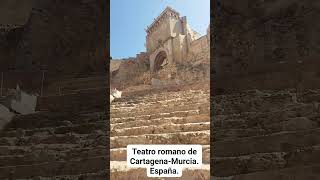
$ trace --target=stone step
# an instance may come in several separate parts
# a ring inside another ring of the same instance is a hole
[[[131,109],[116,111],[113,109],[110,110],[110,116],[113,117],[118,116],[132,115],[155,114],[153,113],[166,113],[174,111],[179,111],[194,110],[204,108],[209,108],[211,104],[207,103],[189,103],[191,104],[187,104],[167,105],[161,105],[151,106],[153,105],[147,106],[141,106],[135,109]]]
[[[40,151],[46,149],[48,149],[56,151],[63,151],[69,148],[73,149],[76,148],[81,148],[79,144],[37,144],[39,145],[27,146],[0,146],[0,156],[8,156],[23,155],[29,153],[30,153],[33,151]]]
[[[93,173],[86,173],[78,175],[71,175],[57,176],[49,177],[35,176],[34,178],[38,180],[71,180],[80,180],[78,179],[87,180],[107,180],[105,179],[109,178],[108,172],[105,172],[101,171],[103,172]],[[29,178],[27,179],[18,179],[21,180],[30,180]]]
[[[217,115],[216,115],[211,118],[215,129],[243,128],[263,127],[270,128],[268,127],[270,124],[279,123],[285,121],[291,118],[300,117],[306,117],[311,118],[320,113],[313,110],[313,105],[309,104],[300,104],[297,106],[293,106],[287,109],[282,109],[274,111],[268,112],[243,112],[240,114]]]
[[[314,146],[320,144],[320,129],[319,128],[315,129],[307,130],[288,132],[284,132],[272,134],[271,135],[251,137],[234,139],[232,140],[213,141],[213,148],[212,150],[216,157],[237,156],[252,154],[257,153],[283,152],[297,149],[308,146]]]
[[[148,118],[140,120],[141,119],[134,119],[136,120],[128,119],[123,119],[123,122],[118,123],[110,124],[110,128],[113,129],[131,128],[135,127],[146,126],[154,125],[173,124],[180,124],[195,123],[206,122],[210,122],[210,118],[209,114],[207,115],[197,115],[185,117],[176,117],[160,118],[149,120]]]
[[[146,107],[151,106],[156,107],[171,106],[171,107],[184,105],[184,104],[201,103],[209,103],[209,96],[206,98],[197,98],[199,97],[192,98],[188,98],[184,99],[180,98],[176,99],[172,99],[163,101],[152,100],[148,99],[144,99],[138,102],[133,103],[131,102],[127,102],[119,103],[117,98],[112,104],[111,103],[110,109],[114,109],[112,110],[116,112],[116,111],[127,110],[136,109],[142,107]]]
[[[142,108],[136,111],[118,112],[113,112],[112,108],[110,111],[110,116],[111,118],[128,117],[133,117],[137,116],[155,114],[166,113],[170,113],[176,111],[190,111],[201,110],[209,112],[209,108],[210,108],[209,104],[189,104],[185,106],[183,106],[167,107],[159,107],[155,108],[147,107],[145,108],[139,107]]]
[[[15,116],[12,120],[7,126],[5,130],[28,129],[42,128],[49,127],[54,127],[67,126],[73,124],[90,123],[94,123],[98,121],[103,121],[107,122],[105,112],[99,112],[87,114],[72,113],[62,112],[38,112],[34,114],[22,115]]]
[[[266,112],[275,111],[279,109],[284,109],[296,103],[297,103],[295,99],[293,94],[287,93],[289,94],[273,94],[265,96],[259,96],[255,97],[250,96],[236,97],[234,99],[228,98],[227,97],[218,99],[213,98],[212,106],[216,108],[213,109],[215,115],[219,115],[232,114],[247,112]]]
[[[2,137],[0,139],[0,146],[33,146],[38,144],[42,144],[46,145],[51,144],[64,144],[79,145],[82,147],[87,147],[99,145],[106,145],[106,138],[108,138],[108,132],[97,132],[93,134],[77,134],[55,135],[42,135],[38,136],[20,137],[10,137],[12,138]]]
[[[306,147],[295,151],[287,152],[260,153],[243,156],[233,157],[214,157],[213,160],[214,165],[212,171],[215,176],[224,177],[231,176],[239,174],[244,174],[256,172],[261,171],[265,171],[269,170],[286,168],[299,166],[304,165],[320,164],[320,146],[315,146],[313,147]]]
[[[112,104],[110,105],[110,109],[118,110],[125,109],[130,109],[134,108],[152,106],[156,106],[171,105],[171,106],[183,104],[198,103],[207,103],[211,100],[209,100],[209,95],[206,97],[190,97],[180,98],[182,97],[177,98],[161,100],[155,99],[150,99],[146,98],[138,100],[131,100],[125,101],[125,98],[122,98],[114,100]]]
[[[183,91],[178,91],[180,92],[172,93],[162,93],[152,94],[148,94],[141,96],[128,96],[125,92],[123,98],[119,99],[118,103],[114,103],[117,104],[138,104],[145,101],[162,103],[166,102],[170,102],[182,101],[198,99],[208,99],[210,95],[209,93],[187,93]]]
[[[147,99],[147,100],[156,101],[163,101],[181,99],[191,99],[196,98],[209,97],[210,92],[199,91],[189,92],[191,91],[187,91],[167,92],[163,92],[151,93],[149,92],[141,94],[133,94],[130,92],[123,91],[123,99],[118,102],[135,103],[140,102]]]
[[[132,95],[130,96],[125,96],[128,97],[134,97],[134,99],[143,99],[147,97],[147,98],[152,99],[156,99],[161,100],[162,97],[165,97],[166,99],[173,98],[184,97],[188,97],[192,96],[199,97],[207,95],[211,94],[210,93],[208,90],[204,91],[205,90],[188,90],[170,91],[165,91],[157,90],[153,92],[150,92],[150,91],[140,94],[142,93],[137,93],[139,94],[132,92],[124,91],[124,94],[128,95]],[[127,100],[132,100],[133,98],[129,99]]]
[[[25,165],[34,164],[57,161],[67,161],[78,160],[82,158],[85,158],[101,156],[107,156],[108,152],[104,146],[99,146],[92,148],[78,148],[72,149],[72,147],[67,147],[67,149],[65,145],[65,148],[55,149],[44,148],[38,149],[33,149],[25,150],[23,154],[16,155],[12,155],[0,156],[0,165],[11,166]]]
[[[222,129],[224,128],[213,128],[213,140],[215,141],[226,140],[230,140],[238,138],[257,136],[263,136],[281,132],[289,132],[293,131],[306,130],[320,128],[319,118],[315,120],[317,121],[313,121],[305,117],[297,117],[295,118],[290,118],[285,121],[283,121],[279,123],[274,123],[262,126],[263,127],[259,126],[251,128],[229,129],[231,128]]]
[[[22,156],[36,152],[43,154],[55,155],[57,154],[65,159],[76,159],[82,156],[82,157],[97,156],[103,156],[108,154],[107,150],[104,146],[98,145],[94,147],[84,147],[83,148],[81,144],[37,144],[39,145],[27,146],[0,146],[0,157],[11,157],[18,156],[16,157]]]
[[[148,120],[160,118],[171,117],[185,117],[197,115],[202,114],[209,114],[209,107],[201,109],[193,109],[181,111],[178,111],[162,112],[152,114],[148,113],[136,114],[132,113],[128,114],[118,114],[115,116],[111,116],[111,123],[120,123],[137,120]]]
[[[240,100],[251,99],[266,98],[271,99],[275,98],[291,97],[296,95],[296,89],[275,90],[263,90],[251,89],[253,90],[249,90],[238,92],[234,92],[230,94],[227,94],[215,95],[213,101],[217,103],[219,103],[226,100],[238,101]]]
[[[111,161],[110,163],[111,169],[110,167],[111,174],[110,179],[125,180],[130,180],[134,179],[145,180],[150,179],[150,177],[147,177],[147,172],[146,168],[131,168],[127,167],[127,163],[122,161]],[[182,175],[183,176],[178,179],[198,180],[205,180],[210,179],[210,166],[209,164],[205,164],[199,169],[189,168],[183,170]],[[172,178],[151,178],[154,179],[174,179]]]
[[[167,133],[182,132],[199,131],[206,130],[210,130],[210,122],[205,122],[203,123],[198,123],[178,124],[171,124],[155,125],[143,126],[131,128],[115,129],[111,130],[110,136],[112,137],[117,136],[133,136],[147,134],[162,134]]]
[[[221,177],[213,176],[212,178],[215,180],[258,180],[256,179],[263,180],[292,180],[290,179],[299,180],[307,180],[305,179],[315,180],[319,179],[320,175],[320,164],[313,164],[315,165],[301,166],[289,168],[277,169],[267,171],[257,172],[253,173],[236,175],[237,176]]]
[[[206,131],[185,132],[172,133],[164,134],[149,134],[133,136],[122,136],[110,137],[110,148],[120,148],[125,147],[130,144],[195,144],[206,145],[210,143],[210,130],[204,130]]]
[[[8,130],[1,133],[1,137],[24,137],[41,135],[45,135],[56,134],[54,135],[63,134],[73,133],[78,134],[89,134],[96,131],[101,131],[105,132],[108,131],[107,126],[107,122],[101,121],[100,122],[92,123],[86,123],[75,125],[63,126],[59,126],[55,128],[53,127],[49,128],[47,127],[43,128],[27,129],[28,130],[21,129],[8,131]]]
[[[115,149],[110,149],[110,161],[126,161],[127,159],[127,153],[126,148],[117,148]],[[203,160],[202,160],[204,164],[209,164],[210,162],[210,145],[202,145],[202,152]]]
[[[31,178],[39,176],[46,177],[50,177],[66,175],[78,175],[88,173],[96,173],[105,170],[107,163],[107,159],[104,155],[103,157],[95,157],[74,161],[58,161],[35,164],[15,166],[4,166],[0,167],[0,179],[4,179],[8,178],[11,171],[14,170],[14,178],[20,179],[27,178]]]

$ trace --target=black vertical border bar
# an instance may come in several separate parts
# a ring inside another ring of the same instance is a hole
[[[105,52],[106,52],[105,56],[107,79],[106,78],[107,83],[106,94],[105,92],[106,98],[105,98],[106,122],[106,127],[107,133],[106,142],[106,151],[107,159],[106,157],[107,162],[106,163],[107,179],[110,179],[110,90],[109,92],[110,84],[110,76],[109,78],[110,72],[110,58],[111,60],[110,51],[110,1],[108,0],[102,0],[104,1],[105,13],[106,13],[105,16],[106,17],[105,22],[106,26],[105,35]]]
[[[210,52],[210,175],[212,180],[214,175],[213,169],[214,165],[213,159],[214,155],[214,149],[213,138],[214,140],[213,134],[214,126],[213,122],[214,116],[214,112],[213,101],[215,92],[214,91],[215,82],[214,81],[214,61],[217,61],[215,54],[216,50],[215,48],[216,48],[215,44],[217,43],[217,38],[219,33],[217,33],[218,29],[215,28],[220,14],[221,0],[214,0],[210,1]]]

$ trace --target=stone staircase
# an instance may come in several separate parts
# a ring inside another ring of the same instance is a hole
[[[296,91],[294,88],[280,91],[261,91],[255,90],[238,93],[219,95],[214,97],[212,106],[214,111],[214,115],[211,120],[213,124],[212,135],[212,169],[211,173],[215,180],[264,180],[275,179],[279,180],[290,179],[300,180],[307,179],[319,179],[320,175],[320,111],[319,107],[320,99],[320,90],[310,90]]]
[[[127,167],[126,156],[126,146],[130,144],[201,144],[203,147],[203,167],[200,169],[184,169],[181,179],[209,179],[210,173],[209,163],[210,161],[210,143],[209,90],[179,90],[181,91],[155,92],[150,92],[145,94],[135,95],[131,93],[129,96],[117,100],[111,104],[111,112],[110,153],[111,179],[123,180],[136,179],[142,180],[145,179],[161,179],[159,178],[148,178],[147,173],[145,168],[131,168]]]
[[[0,132],[0,179],[6,180],[11,176],[15,179],[28,180],[32,179],[47,180],[51,179],[64,180],[105,180],[109,175],[107,168],[108,162],[109,133],[108,122],[105,112],[106,106],[106,102],[105,98],[106,90],[82,90],[76,93],[66,94],[62,96],[49,96],[39,98],[37,112],[33,114],[15,116],[11,122]]]
[[[77,179],[81,174],[86,179],[90,179],[90,176],[99,176],[101,180],[106,178],[107,152],[106,146],[107,146],[108,131],[106,126],[107,122],[104,112],[99,112],[84,114],[77,114],[57,112],[56,113],[48,112],[39,112],[34,114],[20,116],[16,116],[0,135],[0,179],[7,179],[12,170],[16,179],[22,179],[35,178],[42,179],[55,177],[55,176],[68,179]]]

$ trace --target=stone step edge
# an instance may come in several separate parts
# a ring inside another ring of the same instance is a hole
[[[250,136],[248,137],[236,138],[229,140],[223,140],[213,141],[213,143],[220,142],[218,143],[229,142],[241,140],[247,140],[254,139],[258,138],[271,136],[284,135],[293,134],[301,132],[307,132],[316,131],[320,130],[320,128],[314,128],[312,129],[302,130],[288,131],[284,131],[273,133],[266,135]]]
[[[146,121],[151,123],[153,121],[164,121],[162,120],[166,121],[190,121],[190,120],[192,117],[199,119],[203,119],[205,120],[198,122],[201,123],[210,122],[210,115],[209,114],[207,115],[208,116],[204,115],[201,116],[205,116],[207,117],[206,118],[202,117],[201,118],[199,117],[195,117],[200,115],[196,115],[187,117],[172,117],[158,118],[147,120],[143,120],[129,121],[132,122],[137,122],[137,123],[142,121]],[[112,123],[111,122],[110,127],[120,125],[126,124],[128,122],[123,122],[121,123]],[[173,124],[185,124],[183,123],[176,123],[170,122]],[[133,126],[131,127],[129,128],[139,127],[143,127],[141,126]],[[189,122],[192,123],[197,123],[195,122]],[[190,119],[188,120],[187,119],[188,117]],[[162,124],[157,124],[160,125],[164,125]],[[120,128],[118,129],[123,129],[124,128]],[[119,128],[115,128],[117,129]]]
[[[20,167],[26,167],[39,165],[43,165],[53,163],[66,163],[71,162],[69,163],[73,162],[72,163],[76,162],[80,162],[85,160],[89,160],[102,158],[106,158],[106,156],[93,156],[89,158],[82,158],[79,160],[63,161],[52,161],[48,162],[34,163],[26,165],[9,166],[0,166],[0,169],[10,168],[12,169],[16,169]],[[107,161],[106,162],[107,164]]]
[[[138,129],[143,128],[158,127],[162,126],[165,127],[169,125],[174,126],[178,126],[182,127],[188,124],[189,125],[199,125],[203,124],[206,125],[210,125],[210,122],[205,122],[201,123],[194,123],[178,124],[170,124],[162,125],[156,126],[158,125],[141,126],[130,128],[121,128],[116,130],[122,130],[126,131],[124,130]],[[125,136],[131,136],[129,135],[117,135],[115,136],[110,133],[110,137],[114,137],[118,136],[116,137]],[[192,131],[177,131],[177,130],[174,132],[194,132]],[[170,132],[165,132],[161,133],[156,133],[159,134],[163,134],[172,133]],[[205,130],[210,130],[210,126],[209,129],[202,129]],[[144,133],[142,134],[138,134],[141,135],[145,135]],[[116,132],[115,132],[116,134],[118,133]]]
[[[147,135],[154,136],[160,135],[161,136],[165,134],[171,135],[178,134],[182,134],[197,133],[201,132],[204,133],[209,133],[210,136],[210,130],[200,130],[202,131],[198,131],[182,132],[174,132],[170,133],[150,134],[137,135],[131,136],[116,136],[110,137],[110,140],[111,142],[111,138],[122,137],[120,138],[129,137],[137,137],[138,139],[138,136],[143,136]]]
[[[213,174],[211,174],[211,179],[218,180],[232,180],[239,179],[254,180],[258,179],[263,180],[269,180],[270,178],[279,177],[284,177],[287,179],[291,178],[295,178],[298,176],[293,172],[298,172],[298,170],[303,169],[305,169],[302,171],[306,173],[307,175],[308,173],[309,172],[313,172],[318,174],[317,177],[320,177],[320,171],[314,170],[315,169],[320,169],[320,162],[319,164],[305,165],[304,165],[293,167],[278,169],[269,170],[265,171],[249,173],[245,174],[239,174],[231,176],[223,177],[217,176],[213,176]]]

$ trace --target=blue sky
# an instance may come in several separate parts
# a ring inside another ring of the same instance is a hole
[[[153,22],[153,19],[157,17],[168,5],[179,12],[181,16],[187,16],[187,20],[191,28],[203,35],[206,33],[210,20],[210,0],[111,0],[110,9],[111,12],[110,17],[111,21],[110,32],[110,41],[111,56],[113,59],[117,59],[131,57],[135,57],[140,52],[145,51],[145,41],[146,33],[144,29]]]

